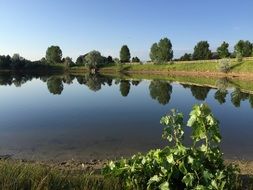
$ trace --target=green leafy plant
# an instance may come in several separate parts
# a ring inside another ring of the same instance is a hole
[[[219,62],[219,71],[225,73],[229,72],[229,71],[231,68],[231,63],[230,59],[223,58],[225,59],[221,59]]]
[[[187,126],[191,127],[192,131],[191,139],[193,143],[189,146],[184,145],[183,140],[185,135],[184,133],[185,127],[182,113],[178,113],[176,110],[172,110],[170,115],[167,115],[161,118],[161,124],[164,125],[163,133],[162,137],[170,142],[170,146],[167,146],[163,149],[150,150],[146,155],[138,154],[129,159],[122,159],[116,162],[111,161],[104,167],[103,172],[105,175],[118,177],[123,181],[127,187],[137,189],[159,189],[163,190],[174,189],[193,189],[198,190],[215,189],[219,190],[235,188],[235,182],[239,171],[235,165],[225,165],[219,146],[221,140],[221,136],[219,130],[219,123],[214,117],[209,107],[205,104],[195,105],[191,111]]]

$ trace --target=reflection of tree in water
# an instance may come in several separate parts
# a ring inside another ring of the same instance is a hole
[[[228,91],[226,90],[218,89],[215,94],[214,97],[220,104],[222,104],[226,102],[226,97],[228,93]]]
[[[242,92],[241,91],[239,88],[236,88],[231,94],[231,101],[235,107],[240,107],[241,103],[241,101],[243,101],[249,98],[249,94]]]
[[[190,85],[186,84],[182,84],[183,87],[186,88],[190,88],[191,91],[193,96],[198,100],[200,100],[204,101],[206,98],[211,88],[209,87],[202,86]]]
[[[140,84],[139,83],[142,81],[140,80],[132,80],[131,84],[132,82],[132,85],[136,86]]]
[[[67,74],[68,75],[64,75],[63,78],[63,82],[66,84],[72,84],[75,77],[71,75]]]
[[[249,102],[251,106],[252,109],[253,107],[253,95],[251,93],[249,96]]]
[[[86,78],[82,76],[77,76],[76,78],[78,83],[81,85],[87,84],[86,83]]]
[[[63,80],[59,77],[53,76],[54,77],[50,77],[47,81],[47,85],[49,92],[55,95],[58,94],[56,95],[60,95],[62,92],[64,88],[62,81]]]
[[[154,80],[153,82],[152,80],[149,86],[150,94],[151,98],[157,100],[160,104],[164,105],[168,103],[169,103],[171,97],[172,91],[172,86],[167,82],[166,81]]]
[[[221,89],[226,90],[228,87],[229,83],[229,79],[226,77],[222,78],[221,78],[216,81],[216,85],[218,89]]]
[[[48,89],[50,93],[55,94],[61,94],[64,88],[63,83],[72,84],[75,77],[67,74],[63,75],[51,76],[48,74],[20,73],[4,73],[6,72],[0,74],[0,85],[10,85],[14,84],[17,88],[21,86],[27,82],[35,78],[40,78],[40,80],[47,83]],[[149,88],[151,97],[156,100],[161,104],[165,105],[165,104],[169,103],[171,97],[172,91],[172,86],[168,82],[159,80],[155,80],[150,83]],[[83,76],[76,76],[78,83],[82,85],[86,85],[90,90],[97,91],[101,89],[102,85],[112,86],[112,78],[97,74],[87,74]],[[225,103],[228,92],[228,84],[233,84],[233,82],[226,78],[221,79],[217,80],[216,85],[218,88],[213,97],[221,104]],[[232,104],[236,107],[240,107],[241,101],[248,100],[251,107],[253,108],[253,94],[246,93],[241,91],[240,88],[236,88],[231,94],[231,100]],[[203,87],[194,85],[182,84],[183,88],[190,88],[193,96],[199,100],[205,100],[210,90],[210,87]],[[120,84],[120,91],[123,96],[128,96],[131,86],[131,84],[137,86],[142,80],[136,80],[126,81],[128,80],[115,79],[115,84]]]
[[[16,87],[20,87],[28,81],[32,80],[33,77],[25,75],[15,75],[14,80],[13,78],[13,83]]]
[[[191,86],[191,91],[193,96],[198,100],[204,101],[206,99],[209,92],[211,88],[210,87],[206,87],[202,86],[204,87],[198,86]]]
[[[107,81],[106,82],[108,86],[111,86],[112,85],[112,81],[114,80],[107,78]]]
[[[26,74],[5,73],[1,73],[0,78],[0,85],[10,85],[14,84],[16,87],[20,87],[28,81],[33,80],[31,79],[36,78],[36,76],[33,77],[33,76]]]
[[[95,91],[97,91],[101,89],[101,86],[107,84],[109,86],[113,85],[112,84],[112,79],[109,78],[101,75],[95,74],[87,74],[84,76],[77,76],[76,78],[79,84],[83,85],[84,83],[90,90]]]
[[[11,85],[13,80],[13,77],[9,74],[5,73],[1,73],[0,78],[0,85]]]
[[[214,97],[220,104],[222,104],[226,102],[226,97],[228,93],[227,89],[229,82],[227,78],[222,78],[216,81],[216,85],[218,88],[218,89],[215,94]]]
[[[120,84],[121,80],[117,78],[115,79],[114,80],[115,85],[116,85]]]
[[[120,91],[122,96],[125,97],[129,94],[130,88],[131,86],[129,81],[123,80],[120,82]]]
[[[89,89],[96,92],[97,90],[98,92],[101,88],[101,82],[100,78],[95,75],[91,74],[87,75],[86,76],[86,87],[87,85]]]

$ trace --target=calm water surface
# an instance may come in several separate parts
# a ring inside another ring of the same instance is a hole
[[[208,103],[216,116],[220,121],[223,139],[222,148],[226,158],[237,159],[246,159],[253,160],[253,96],[234,88],[222,88],[218,90],[207,87],[195,86],[160,80],[124,80],[93,76],[80,77],[60,76],[43,77],[39,78],[4,75],[0,77],[0,155],[11,154],[14,158],[48,160],[64,160],[73,159],[82,160],[116,158],[123,156],[128,156],[138,152],[143,152],[153,148],[163,147],[166,143],[161,137],[162,127],[159,123],[161,116],[169,112],[171,108],[176,108],[187,116],[193,105],[202,102]],[[222,84],[227,82],[221,80]]]

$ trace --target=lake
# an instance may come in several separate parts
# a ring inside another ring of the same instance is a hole
[[[162,148],[166,143],[161,137],[163,127],[159,124],[160,118],[174,108],[184,113],[187,119],[192,106],[197,103],[206,102],[211,108],[215,116],[220,122],[220,128],[222,135],[222,149],[225,158],[253,160],[253,96],[251,92],[252,81],[241,81],[224,78],[220,79],[208,78],[173,77],[169,78],[158,76],[154,77],[130,76],[119,76],[85,75],[81,76],[65,75],[32,76],[28,75],[0,73],[0,97],[1,101],[0,114],[0,155],[11,155],[15,158],[34,160],[53,160],[57,161],[73,159],[78,160],[107,159],[113,159],[134,154],[138,152],[144,152],[152,148]]]

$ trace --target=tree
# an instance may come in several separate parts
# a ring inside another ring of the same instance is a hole
[[[221,46],[217,48],[217,52],[219,56],[219,58],[226,58],[230,56],[229,49],[228,51],[229,44],[224,41],[221,45]]]
[[[163,38],[165,39],[161,39],[158,45],[159,45],[159,50],[160,50],[159,52],[161,61],[171,61],[173,57],[173,53],[171,41],[167,38]]]
[[[125,97],[129,94],[130,89],[131,85],[129,81],[123,80],[120,82],[120,91],[122,96]]]
[[[123,45],[120,51],[120,61],[123,63],[130,62],[131,54],[130,56],[130,51],[127,45]]]
[[[74,65],[74,63],[70,57],[66,57],[66,59],[65,57],[63,62],[66,67],[70,67]]]
[[[45,63],[47,62],[45,57],[44,57],[39,61],[43,64],[47,64]]]
[[[198,42],[196,46],[194,48],[193,59],[196,60],[206,60],[210,59],[212,54],[210,49],[209,48],[209,43],[206,41],[201,41],[199,42]]]
[[[132,62],[139,63],[140,61],[141,60],[137,57],[133,57],[132,60]]]
[[[48,48],[46,52],[46,59],[48,63],[52,64],[61,63],[62,56],[62,52],[59,46],[52,46]]]
[[[1,69],[5,69],[10,68],[11,64],[11,58],[8,54],[7,56],[0,56],[0,67]]]
[[[236,54],[237,56],[237,54],[241,54],[242,57],[248,57],[252,56],[253,51],[253,47],[252,42],[251,44],[248,40],[246,41],[241,40],[235,45],[234,50]]]
[[[192,55],[188,53],[185,53],[180,59],[180,61],[190,61],[192,59]]]
[[[150,57],[151,61],[156,62],[159,60],[159,54],[158,56],[159,48],[157,43],[154,43],[151,47],[150,53]]]
[[[11,57],[12,61],[20,61],[25,59],[22,57],[17,53],[15,53],[14,55],[13,53],[12,59]]]
[[[110,64],[114,62],[112,56],[108,56],[106,61],[107,61],[108,64]]]
[[[156,63],[167,62],[172,60],[173,56],[172,44],[170,40],[168,38],[164,38],[160,40],[158,44],[156,43],[155,43],[151,46],[150,55],[151,60]]]
[[[96,69],[103,64],[103,57],[102,57],[100,52],[98,51],[94,51],[96,50],[89,52],[85,57],[85,61],[86,65],[90,70],[92,69]]]
[[[81,55],[76,59],[76,65],[83,65],[84,63],[84,57],[85,56]]]
[[[24,68],[24,66],[28,63],[29,63],[31,62],[26,60],[18,54],[17,53],[13,55],[11,59],[11,68],[14,69],[20,69]]]

